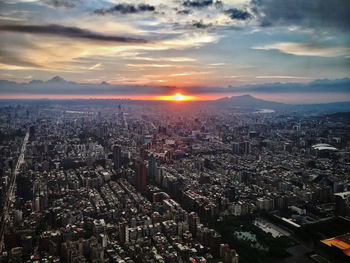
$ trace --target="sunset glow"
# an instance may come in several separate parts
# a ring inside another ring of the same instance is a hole
[[[183,101],[196,100],[199,98],[192,96],[183,95],[180,93],[176,93],[175,95],[167,96],[160,96],[155,98],[156,100],[160,100],[175,101]]]

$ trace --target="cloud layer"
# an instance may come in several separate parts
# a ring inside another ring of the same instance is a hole
[[[260,47],[253,47],[253,49],[268,50],[277,50],[283,53],[290,54],[298,56],[309,56],[330,57],[344,56],[350,53],[350,47],[340,46],[324,46],[316,44],[308,43],[301,43],[285,42],[277,43],[264,46]]]
[[[95,10],[94,13],[97,14],[101,15],[117,13],[126,14],[134,14],[144,12],[150,12],[155,10],[155,7],[151,5],[147,4],[141,4],[137,5],[129,4],[118,4],[108,8],[103,8]]]
[[[213,2],[212,0],[202,0],[198,1],[196,0],[190,1],[192,0],[187,0],[183,2],[183,4],[185,7],[198,8],[202,8],[210,6],[214,3]]]
[[[252,17],[252,16],[249,12],[242,10],[236,9],[238,8],[232,8],[225,11],[225,13],[229,15],[232,20],[246,20]]]
[[[316,0],[312,1],[296,0],[169,0],[152,1],[136,0],[125,1],[111,0],[100,1],[92,0],[7,0],[0,3],[0,79],[11,80],[21,82],[33,79],[47,79],[57,75],[76,82],[100,83],[104,81],[118,85],[153,86],[169,86],[201,92],[212,87],[236,87],[259,85],[281,81],[280,89],[284,89],[284,83],[299,82],[303,85],[308,81],[324,78],[339,79],[349,77],[350,63],[350,39],[349,35],[350,21],[350,1],[340,0]]]
[[[350,1],[344,0],[315,0],[311,1],[297,0],[252,0],[251,3],[252,7],[262,26],[285,25],[293,25],[317,29],[324,28],[322,29],[330,28],[338,30],[349,30],[350,18],[349,14],[350,10]]]
[[[58,36],[64,37],[85,39],[103,41],[107,41],[129,43],[145,43],[148,41],[144,39],[133,38],[120,36],[106,35],[75,27],[69,27],[58,25],[53,24],[49,25],[30,25],[10,24],[5,25],[0,25],[0,31],[6,31],[22,33],[40,34]]]
[[[42,0],[42,2],[50,7],[57,8],[68,8],[68,9],[77,7],[78,4],[81,4],[81,0]]]

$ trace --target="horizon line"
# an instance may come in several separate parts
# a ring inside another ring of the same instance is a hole
[[[317,105],[321,104],[342,103],[350,103],[350,100],[336,101],[325,102],[293,103],[280,102],[278,101],[261,99],[254,96],[248,93],[247,94],[232,96],[226,96],[218,98],[208,99],[190,99],[178,101],[174,100],[164,99],[140,99],[127,97],[123,98],[93,98],[95,97],[85,98],[81,97],[75,98],[49,98],[45,97],[39,98],[0,98],[0,102],[5,101],[75,101],[86,101],[90,100],[101,101],[124,101],[133,102],[131,101],[140,102],[165,102],[179,104],[195,102],[196,103],[214,102],[223,99],[232,99],[232,98],[248,96],[258,100],[267,102],[278,103],[288,105]]]

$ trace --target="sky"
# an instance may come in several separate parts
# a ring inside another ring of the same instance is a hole
[[[349,74],[350,70],[350,0],[222,0],[155,0],[145,1],[131,0],[127,1],[105,0],[1,0],[0,5],[0,80],[21,83],[33,82],[22,89],[4,82],[0,82],[0,94],[2,98],[38,94],[34,80],[42,80],[41,94],[49,95],[53,93],[47,81],[57,76],[72,82],[84,84],[93,96],[163,96],[180,91],[198,98],[215,98],[225,94],[253,91],[257,93],[282,94],[302,92],[311,94],[317,92],[321,101],[327,101],[327,93],[331,100],[350,100]],[[81,92],[83,85],[73,85],[76,91],[62,89],[61,96],[89,96],[87,91]],[[111,94],[101,89],[101,82],[107,83],[114,89]],[[320,79],[325,85],[320,89],[312,88]],[[339,85],[340,80],[345,85],[335,90],[333,85]],[[266,84],[274,83],[273,88],[267,91]]]

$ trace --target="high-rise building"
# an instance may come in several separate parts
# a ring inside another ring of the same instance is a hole
[[[249,141],[245,141],[241,143],[240,146],[241,153],[245,154],[249,154],[251,150],[250,142]]]
[[[255,131],[250,131],[249,134],[249,139],[256,138],[258,137],[258,133]]]
[[[232,145],[232,154],[240,154],[240,144],[238,142],[234,142]]]
[[[148,162],[148,174],[150,178],[155,178],[157,170],[157,165],[155,157],[152,154]]]
[[[146,189],[146,168],[145,164],[141,161],[139,161],[135,164],[136,180],[136,189],[140,192],[144,192]]]
[[[36,131],[34,126],[30,126],[29,129],[30,139],[34,139],[35,137],[35,131]]]
[[[119,145],[115,145],[114,147],[113,145],[113,160],[114,168],[117,169],[121,168],[121,147]]]

